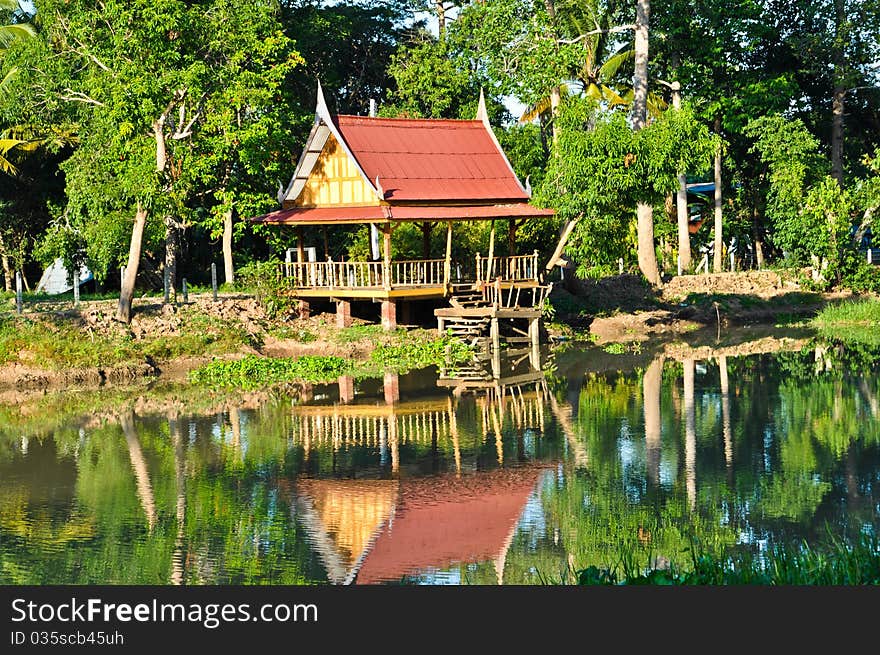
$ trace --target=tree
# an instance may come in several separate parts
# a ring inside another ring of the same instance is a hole
[[[585,274],[604,274],[615,270],[618,258],[628,259],[634,245],[635,231],[631,229],[633,213],[621,209],[641,204],[654,206],[678,187],[678,170],[705,170],[717,141],[696,119],[692,111],[686,104],[682,110],[668,110],[652,123],[640,130],[634,130],[620,111],[610,114],[600,111],[588,100],[571,97],[564,102],[560,114],[560,139],[556,156],[551,158],[544,181],[536,195],[537,201],[554,207],[563,219],[577,221],[569,250],[576,253],[581,262],[580,271]]]
[[[198,157],[198,131],[210,118],[215,128],[224,119],[213,114],[234,107],[245,124],[257,120],[269,100],[276,101],[277,80],[299,62],[271,7],[237,0],[215,0],[208,5],[169,0],[103,3],[97,7],[88,2],[47,0],[42,7],[44,36],[40,52],[35,52],[22,93],[33,107],[47,106],[74,118],[81,125],[81,145],[62,166],[66,175],[68,203],[65,214],[66,223],[101,278],[120,261],[125,243],[130,247],[117,317],[126,323],[130,318],[131,300],[139,266],[143,235],[151,246],[160,244],[164,227],[165,262],[172,279],[177,258],[177,238],[200,179],[191,168]],[[275,80],[260,97],[260,105],[248,104],[255,96],[232,98],[227,94],[255,88],[275,76]],[[150,215],[161,219],[162,227],[146,223]]]
[[[643,129],[647,120],[648,62],[650,2],[646,0],[637,0],[636,11],[635,44],[635,71],[633,81],[633,90],[632,117],[633,129],[637,131]],[[637,215],[638,261],[640,270],[651,284],[659,285],[661,280],[656,258],[654,240],[653,207],[647,203],[639,201],[637,205]]]

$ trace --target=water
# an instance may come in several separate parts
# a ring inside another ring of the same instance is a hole
[[[527,355],[504,363],[498,381],[485,371],[458,371],[456,380],[429,370],[403,376],[314,387],[297,396],[267,393],[225,396],[179,386],[38,394],[6,394],[0,408],[0,582],[18,584],[298,584],[302,583],[529,584],[572,579],[572,571],[592,565],[687,566],[693,543],[715,554],[747,549],[758,556],[773,544],[826,544],[831,537],[848,540],[877,533],[880,519],[880,378],[874,369],[877,353],[798,341],[785,352],[737,356],[718,349],[654,348],[614,356],[593,347],[546,354],[535,372]]]

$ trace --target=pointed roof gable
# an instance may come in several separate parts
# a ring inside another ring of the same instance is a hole
[[[296,203],[331,133],[354,163],[365,182],[378,198],[392,204],[399,202],[467,202],[475,204],[488,204],[502,202],[527,202],[530,197],[529,189],[521,184],[500,146],[490,126],[482,94],[477,116],[474,120],[379,118],[344,115],[332,116],[328,109],[319,83],[315,122],[290,184],[280,197],[289,206]]]

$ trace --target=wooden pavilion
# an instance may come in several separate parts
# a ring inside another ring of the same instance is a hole
[[[387,330],[396,327],[398,302],[422,299],[450,299],[454,315],[464,311],[463,325],[494,319],[483,317],[528,308],[530,321],[546,292],[536,254],[495,257],[495,220],[509,220],[514,225],[527,219],[552,216],[554,211],[530,206],[531,189],[519,181],[491,129],[482,94],[475,120],[411,119],[330,115],[319,83],[314,124],[289,185],[279,190],[281,209],[250,220],[256,223],[297,228],[298,242],[296,261],[285,261],[282,272],[292,295],[300,299],[302,312],[308,313],[310,299],[336,301],[338,326],[345,327],[351,324],[351,301],[368,300],[382,303],[382,324]],[[308,261],[303,241],[303,226],[370,225],[374,259],[359,261]],[[476,255],[474,279],[453,281],[451,253],[455,222],[493,221],[487,256]],[[394,261],[391,256],[391,235],[403,222],[419,222],[426,232],[438,224],[446,224],[446,247],[444,257]],[[455,321],[457,316],[440,317],[441,328]]]

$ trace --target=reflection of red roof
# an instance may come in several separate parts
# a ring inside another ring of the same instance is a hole
[[[399,580],[402,576],[429,568],[443,568],[454,562],[477,562],[496,559],[502,554],[530,495],[536,487],[543,468],[523,467],[466,475],[459,478],[450,475],[401,481],[401,499],[391,523],[385,526],[367,555],[357,575],[356,582],[362,584]]]
[[[336,119],[337,127],[370,181],[379,178],[386,199],[392,202],[404,200],[528,200],[528,196],[521,187],[504,156],[491,137],[487,126],[480,120],[387,119],[340,115]]]
[[[295,208],[275,211],[252,220],[259,223],[274,224],[294,223],[299,224],[358,223],[391,219],[403,221],[459,219],[470,220],[506,218],[528,218],[554,216],[553,210],[536,208],[525,203],[505,205],[450,206],[403,206],[383,207],[379,206],[349,207]]]

